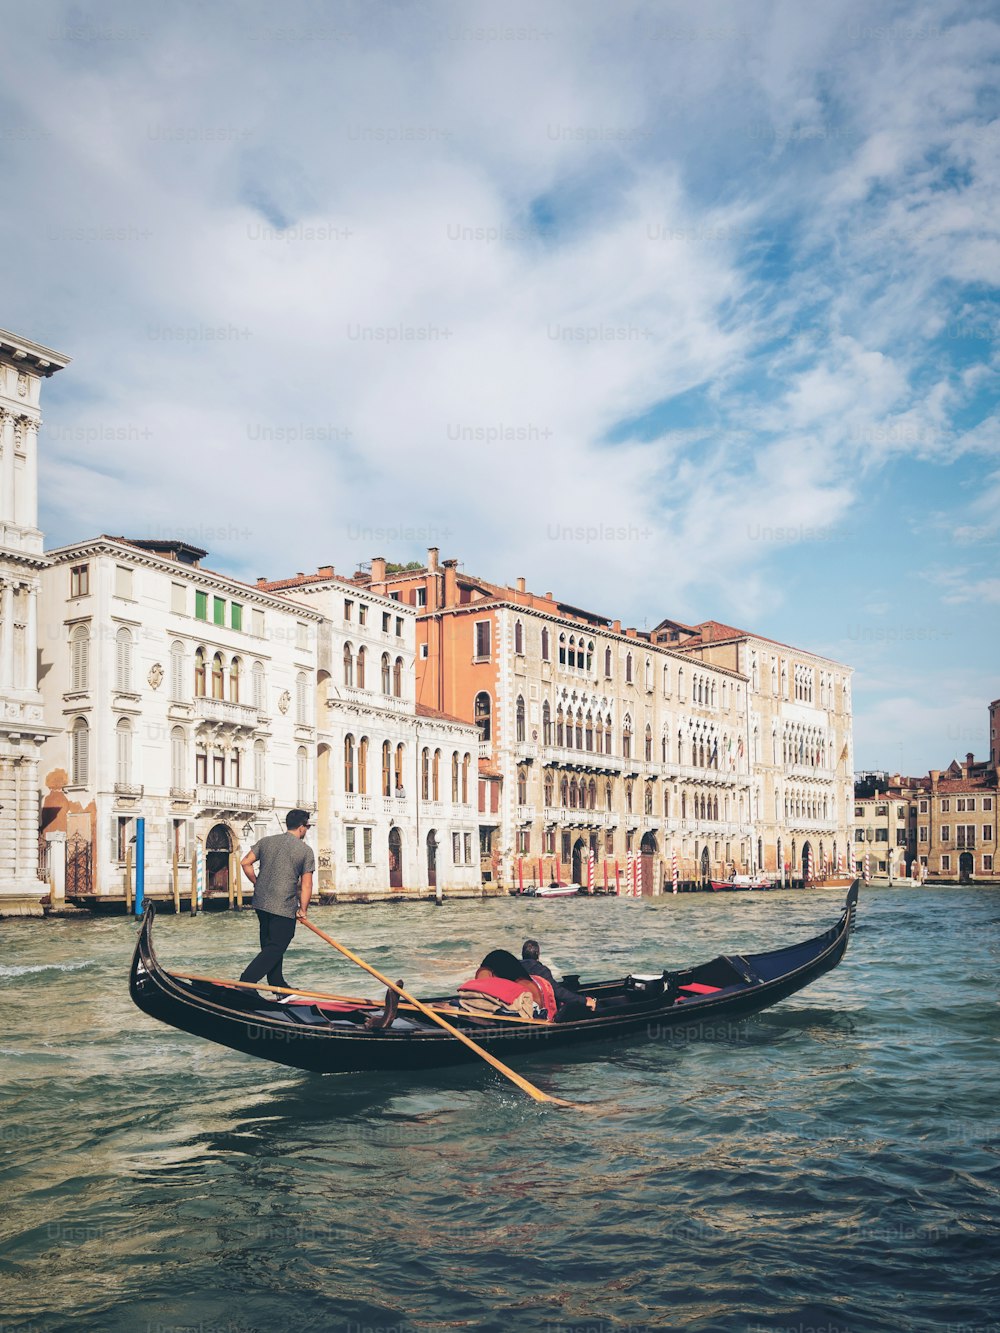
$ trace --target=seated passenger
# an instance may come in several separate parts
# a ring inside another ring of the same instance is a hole
[[[523,964],[506,950],[494,950],[483,959],[473,980],[462,983],[458,988],[460,1007],[471,1012],[496,1012],[501,1006],[526,1018],[540,1018],[546,1021],[554,1021],[558,1008],[552,984],[544,977],[533,978]]]
[[[557,1008],[556,1022],[572,1021],[586,1017],[597,1009],[597,1000],[591,996],[584,996],[556,982],[550,969],[540,962],[540,947],[538,941],[529,938],[522,944],[522,963],[527,972],[536,979],[546,980],[552,986]]]

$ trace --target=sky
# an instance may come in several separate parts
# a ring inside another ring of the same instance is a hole
[[[346,574],[374,556],[424,561],[429,545],[490,581],[514,582],[633,625],[717,619],[834,659],[854,668],[855,766],[918,774],[988,748],[987,703],[1000,695],[1000,438],[997,431],[1000,17],[992,3],[643,3],[348,0],[341,4],[41,4],[10,17],[0,95],[0,326],[71,356],[73,362],[44,386],[39,519],[50,547],[103,532],[186,540],[209,550],[206,566],[252,581],[333,565]]]

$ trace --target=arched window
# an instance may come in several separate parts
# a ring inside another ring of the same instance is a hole
[[[389,798],[392,794],[392,745],[387,739],[382,746],[382,795]]]
[[[612,783],[609,779],[605,785],[605,807],[607,811],[611,811],[613,803],[613,792]]]
[[[366,735],[360,738],[358,749],[358,794],[367,794],[367,779],[369,739]]]
[[[344,737],[344,789],[346,793],[353,793],[355,789],[355,743],[353,735],[349,734]]]
[[[651,817],[653,813],[653,787],[651,783],[646,783],[644,793],[644,814]]]
[[[199,646],[195,653],[195,668],[194,693],[196,697],[204,697],[206,693],[206,665],[205,650]]]
[[[89,783],[89,728],[85,718],[77,718],[74,722],[71,734],[71,780],[73,785],[84,786]]]
[[[188,778],[187,740],[184,729],[178,725],[171,729],[171,787],[180,790],[187,788]]]
[[[73,692],[89,690],[89,657],[90,635],[89,628],[84,625],[78,625],[73,632],[71,640],[71,678],[70,687]]]
[[[633,796],[634,784],[633,780],[629,779],[625,781],[625,795],[626,811],[631,814],[633,810]]]
[[[124,718],[119,720],[116,727],[116,783],[120,785],[130,785],[132,781],[132,728],[129,720]]]
[[[653,741],[651,725],[647,723],[645,731],[644,752],[644,757],[647,762],[651,762],[653,755]]]
[[[612,726],[610,714],[606,717],[605,726],[605,747],[604,752],[608,755],[613,755],[612,732]]]
[[[552,808],[554,792],[554,777],[551,769],[546,769],[544,776],[544,805]]]
[[[345,686],[352,687],[354,683],[354,670],[352,645],[349,643],[345,643],[343,651],[343,682]]]
[[[626,714],[623,722],[622,743],[622,756],[627,759],[631,757],[632,731],[632,725],[630,715]]]
[[[234,702],[239,702],[240,692],[241,663],[239,658],[235,656],[231,659],[229,673],[229,699]]]
[[[305,747],[299,747],[296,756],[296,777],[297,801],[299,805],[306,805],[310,803],[308,754]]]
[[[596,721],[595,735],[596,751],[600,755],[604,750],[604,729],[602,720],[600,714],[598,713]]]
[[[587,804],[589,809],[593,810],[596,809],[597,790],[596,779],[590,778],[588,785],[588,799]]]
[[[430,799],[430,756],[429,749],[425,747],[421,752],[421,799],[426,802]]]
[[[522,766],[517,769],[517,803],[523,806],[527,804],[527,769]]]
[[[578,709],[576,716],[575,731],[575,748],[579,749],[583,749],[583,717],[582,710]]]
[[[628,652],[626,656],[625,667],[625,680],[628,684],[632,683],[633,677],[633,660],[632,653]]]
[[[560,781],[560,803],[563,808],[567,807],[569,803],[569,781],[564,775]]]
[[[389,695],[391,691],[391,668],[389,654],[383,653],[381,659],[381,690],[383,694]]]
[[[404,743],[401,742],[397,744],[395,753],[394,788],[394,795],[401,796],[405,793],[404,774],[405,752]]]
[[[550,661],[550,637],[548,627],[543,627],[541,633],[541,659],[544,661]]]
[[[265,794],[266,788],[265,745],[263,740],[257,739],[254,744],[254,782],[255,790],[260,794]]]
[[[519,695],[516,702],[516,740],[524,743],[526,730],[525,723],[525,702],[523,696]]]
[[[460,769],[459,756],[458,752],[453,752],[451,770],[452,774],[451,785],[451,799],[453,804],[458,804],[460,787],[459,782],[459,773]]]
[[[366,647],[360,646],[358,650],[356,662],[356,684],[359,689],[365,689],[366,661]]]
[[[555,734],[557,747],[562,747],[565,742],[564,719],[562,705],[557,706],[556,719],[556,727]]]
[[[651,659],[647,658],[645,661],[645,689],[648,693],[653,691],[653,669]]]
[[[668,663],[664,663],[662,670],[662,687],[664,697],[668,697],[670,690],[669,667]]]
[[[463,756],[462,767],[462,794],[461,799],[463,804],[469,804],[469,780],[471,760],[471,754],[467,753]]]
[[[403,692],[403,667],[404,665],[402,657],[396,657],[393,669],[393,692],[395,697],[402,698]]]
[[[185,674],[185,650],[183,642],[175,641],[170,646],[170,700],[175,701],[185,701],[186,695],[184,678]]]
[[[612,674],[612,650],[610,646],[605,648],[604,667],[604,673],[606,678],[611,678]]]
[[[252,672],[253,703],[258,712],[266,713],[266,684],[264,668],[261,662],[257,661],[253,663]]]
[[[296,724],[301,725],[309,725],[309,688],[307,675],[303,672],[298,672],[296,678],[296,690],[295,694],[296,704]]]
[[[585,747],[588,752],[593,751],[594,745],[593,719],[591,711],[588,710],[585,721],[585,729],[584,733]]]
[[[219,700],[224,699],[224,665],[221,652],[217,652],[213,657],[212,666],[212,698]]]
[[[568,794],[568,804],[570,809],[576,809],[578,805],[578,784],[575,776],[570,779]]]
[[[523,655],[524,651],[524,630],[522,622],[519,620],[515,622],[514,631],[514,650],[516,654]]]
[[[431,799],[435,802],[440,801],[440,779],[441,753],[440,749],[436,749],[433,756],[432,773],[432,786]]]
[[[491,699],[487,692],[483,691],[476,695],[474,703],[474,719],[480,733],[481,741],[489,741],[491,737]]]
[[[543,741],[545,745],[552,745],[552,733],[551,710],[548,700],[543,702],[542,713]]]
[[[132,657],[133,641],[131,631],[125,627],[121,627],[116,634],[116,664],[115,689],[122,692],[132,692]]]
[[[560,665],[565,666],[567,663],[566,636],[564,632],[560,632],[559,639],[558,660]]]

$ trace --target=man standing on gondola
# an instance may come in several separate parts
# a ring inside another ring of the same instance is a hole
[[[294,936],[297,918],[305,915],[311,898],[315,860],[313,850],[303,841],[309,826],[309,815],[301,809],[292,809],[286,817],[286,832],[260,839],[241,860],[242,869],[254,887],[252,903],[259,920],[260,952],[243,972],[240,981],[255,983],[265,976],[269,985],[288,988],[282,970],[284,954]]]

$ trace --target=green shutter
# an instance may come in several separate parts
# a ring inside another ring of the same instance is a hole
[[[221,626],[225,624],[225,599],[218,597],[213,597],[213,623]]]
[[[234,602],[231,605],[231,627],[235,630],[242,630],[242,605]]]
[[[197,619],[207,621],[207,593],[203,591],[196,591],[195,596],[195,615]]]

